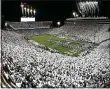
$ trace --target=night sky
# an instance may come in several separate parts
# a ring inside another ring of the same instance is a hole
[[[63,20],[67,18],[71,18],[72,16],[72,12],[74,11],[78,12],[76,5],[76,4],[75,0],[73,1],[74,0],[70,1],[71,0],[67,1],[69,0],[65,1],[67,0],[63,1],[52,1],[48,0],[50,1],[45,0],[47,1],[41,0],[42,1],[29,0],[31,1],[27,0],[29,1],[23,1],[25,2],[29,5],[35,8],[36,8],[37,11],[36,16],[36,21],[52,20]],[[5,20],[10,21],[20,21],[20,17],[22,16],[21,14],[21,10],[20,5],[21,1],[20,0],[14,1],[2,0],[2,5],[1,3],[2,7],[1,9],[2,11],[2,15],[4,15],[5,19]],[[103,16],[110,16],[110,1],[106,0],[107,1],[100,1],[100,12],[99,12],[100,14],[98,15]]]

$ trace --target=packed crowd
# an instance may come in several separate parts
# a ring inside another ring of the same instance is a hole
[[[46,21],[42,22],[6,22],[14,28],[17,29],[30,29],[35,28],[33,29],[38,28],[50,28],[50,27],[52,23],[51,21]]]
[[[24,30],[26,29],[22,30],[18,30],[18,31],[21,35],[23,33],[30,36],[38,34],[48,34],[55,35],[59,37],[65,37],[77,40],[82,40],[95,43],[98,43],[107,38],[109,38],[109,34],[110,33],[106,32],[110,26],[109,24],[104,24],[106,25],[100,24],[95,23],[97,22],[67,22],[69,21],[65,22],[65,25],[59,28],[55,28],[41,29],[36,29]],[[103,33],[104,31],[104,35]]]
[[[65,22],[65,25],[58,29],[51,31],[50,34],[54,34],[58,36],[61,36],[74,38],[77,39],[74,37],[77,37],[81,39],[83,39],[87,41],[94,42],[95,41],[94,38],[96,35],[96,34],[100,29],[103,25],[101,24],[97,24],[93,22],[67,22],[69,21]]]
[[[74,57],[58,54],[60,53],[52,53],[49,51],[47,51],[38,47],[39,46],[34,45],[24,38],[24,32],[23,34],[17,33],[14,31],[8,31],[2,30],[2,63],[6,63],[4,64],[8,66],[9,71],[8,71],[10,76],[11,76],[18,87],[28,88],[31,87],[36,88],[34,87],[51,88],[66,88],[85,87],[110,87],[110,65],[109,48],[110,44],[108,43],[110,42],[109,40],[100,44],[98,47],[93,50],[87,55],[83,57]],[[65,36],[69,33],[70,34],[71,32],[71,35],[74,32],[73,29],[70,29],[73,31],[69,32],[69,27],[68,32],[65,32]],[[67,31],[65,27],[66,26],[59,28],[56,29],[60,29],[59,30],[64,32],[62,29],[63,28],[65,31]],[[52,31],[49,33],[56,33],[59,31],[58,30],[53,32],[53,28]],[[79,31],[82,29],[78,30],[77,28],[77,31]],[[85,28],[86,30],[86,26],[84,26]],[[106,29],[105,32],[107,32]],[[1,66],[4,67],[4,65]],[[90,29],[93,27],[89,28]],[[82,30],[84,29],[83,27]],[[44,30],[44,32],[43,35],[45,32]]]

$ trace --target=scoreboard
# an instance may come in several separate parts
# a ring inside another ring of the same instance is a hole
[[[35,17],[21,17],[21,22],[35,22]]]

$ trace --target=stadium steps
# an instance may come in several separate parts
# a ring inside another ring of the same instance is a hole
[[[17,88],[16,84],[14,82],[11,77],[8,73],[4,72],[3,74],[2,72],[1,79],[1,84],[2,88]]]

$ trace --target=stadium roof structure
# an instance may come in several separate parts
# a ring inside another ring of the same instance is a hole
[[[102,22],[109,24],[108,23],[110,24],[110,19],[107,18],[109,17],[87,17],[85,18],[80,17],[76,18],[67,18],[66,21],[69,22],[73,22],[82,21],[86,21],[90,22],[93,21],[94,23],[94,21],[99,23],[103,23]]]

